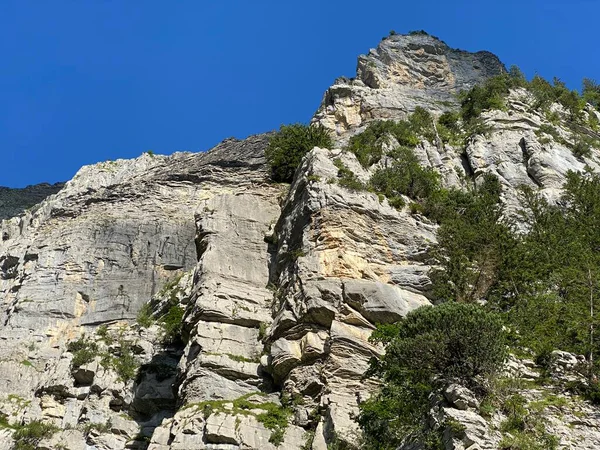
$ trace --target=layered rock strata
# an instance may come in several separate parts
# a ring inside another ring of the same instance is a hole
[[[356,80],[339,80],[329,89],[314,119],[336,132],[338,149],[314,149],[305,156],[291,186],[271,183],[263,152],[269,135],[225,141],[205,154],[178,153],[168,157],[144,155],[134,160],[108,162],[82,168],[64,188],[31,211],[1,223],[0,264],[1,327],[0,332],[0,409],[5,425],[0,431],[0,448],[11,448],[14,430],[37,420],[56,426],[37,446],[49,449],[232,449],[276,448],[295,449],[360,448],[361,438],[355,419],[359,405],[377,386],[363,377],[369,360],[383,351],[368,340],[375,324],[391,322],[432,301],[428,250],[436,241],[436,226],[420,215],[394,208],[373,193],[350,190],[338,184],[340,162],[365,183],[378,165],[366,170],[341,145],[375,119],[402,119],[418,105],[437,113],[456,106],[455,93],[505,69],[494,55],[453,50],[435,37],[419,34],[386,38],[377,49],[359,58]],[[556,199],[567,171],[599,166],[598,150],[588,158],[576,158],[565,144],[538,133],[547,118],[531,110],[527,92],[512,92],[507,111],[491,111],[482,116],[492,132],[471,139],[464,149],[423,141],[414,149],[422,164],[438,170],[446,187],[476,184],[483,174],[495,173],[503,184],[505,201],[514,210],[518,186],[525,183]],[[434,407],[441,420],[448,415],[466,426],[462,436],[447,435],[447,448],[494,448],[500,438],[493,431],[495,421],[482,418],[472,394],[452,386]],[[555,413],[549,419],[565,447],[592,449],[596,444],[595,409],[584,403],[568,419],[577,432],[570,436]],[[181,340],[166,333],[165,324],[171,311],[183,311]],[[537,376],[531,362],[514,362],[521,375]],[[569,140],[568,130],[557,125],[558,132]],[[543,394],[529,392],[532,401]]]

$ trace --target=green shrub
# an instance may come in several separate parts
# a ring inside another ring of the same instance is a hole
[[[500,425],[500,429],[503,433],[503,437],[499,445],[500,450],[553,450],[557,448],[558,443],[558,439],[547,432],[545,426],[545,421],[541,416],[538,411],[532,411],[524,397],[519,394],[514,394],[503,401],[502,408],[507,417]]]
[[[441,430],[432,430],[425,428],[430,408],[430,395],[450,381],[458,381],[472,388],[479,388],[502,367],[506,354],[505,338],[500,317],[478,305],[462,304],[451,302],[435,307],[423,307],[411,312],[396,324],[379,326],[372,336],[371,340],[385,345],[385,354],[380,360],[372,359],[367,375],[378,377],[382,383],[381,392],[360,405],[359,424],[363,431],[368,448],[381,449],[395,448],[409,440],[421,443],[428,449],[438,448]]]
[[[271,168],[272,180],[280,182],[291,182],[296,169],[299,165],[304,155],[315,147],[327,148],[331,148],[333,144],[331,137],[327,129],[320,124],[314,125],[293,124],[293,125],[282,126],[278,132],[270,138],[265,153],[266,158]]]
[[[596,108],[596,109],[600,110],[600,84],[596,83],[593,79],[584,78],[582,88],[582,93],[584,101],[590,104]]]
[[[126,382],[132,379],[136,376],[139,364],[134,354],[131,342],[121,340],[119,344],[120,349],[118,357],[112,358],[112,366],[120,379]]]
[[[262,342],[267,336],[268,326],[269,325],[265,322],[261,322],[259,326],[258,335],[257,339]]]
[[[434,285],[434,296],[439,301],[454,300],[464,302],[474,302],[485,298],[498,287],[499,276],[513,263],[508,256],[515,240],[510,223],[504,217],[504,208],[500,198],[501,188],[498,178],[488,173],[477,188],[470,192],[453,189],[436,191],[425,204],[426,215],[441,224],[438,230],[438,243],[432,247],[431,252],[437,266],[430,275]]]
[[[526,78],[524,74],[517,65],[512,65],[509,70],[508,74],[511,80],[511,87],[527,87],[528,83]]]
[[[136,377],[140,365],[135,355],[133,344],[132,342],[120,336],[116,349],[109,351],[100,352],[99,356],[101,356],[100,364],[105,368],[110,368],[116,372],[120,380],[126,383]]]
[[[465,122],[469,122],[479,117],[483,111],[506,108],[505,98],[509,93],[511,88],[515,87],[515,82],[508,73],[487,79],[483,84],[476,85],[467,92],[462,94],[461,99],[461,116]]]
[[[415,108],[413,113],[409,116],[408,120],[411,126],[412,131],[417,135],[425,137],[429,141],[433,142],[436,137],[434,122],[432,115],[426,110],[419,106]]]
[[[108,326],[105,324],[100,326],[99,326],[96,331],[96,335],[100,337],[103,342],[107,345],[111,345],[114,343],[114,339],[110,334],[108,330]]]
[[[429,33],[424,30],[410,30],[408,34],[412,36],[417,35],[429,36]]]
[[[597,327],[598,319],[590,314],[590,309],[597,301],[596,293],[600,291],[600,257],[597,251],[600,240],[600,231],[596,225],[600,219],[600,175],[593,173],[577,173],[569,172],[564,187],[564,196],[558,204],[552,205],[531,189],[523,189],[521,196],[523,208],[521,215],[522,221],[530,232],[519,237],[515,246],[506,250],[511,263],[502,276],[505,281],[500,284],[503,288],[494,301],[501,308],[507,311],[507,319],[518,332],[515,336],[516,343],[531,349],[539,355],[549,354],[551,350],[556,349],[589,356],[600,352],[600,345],[593,337],[593,327]]]
[[[582,135],[577,135],[573,143],[570,147],[573,154],[578,158],[590,157],[592,152],[592,146],[597,145],[597,142],[588,136]],[[600,145],[597,146],[600,147]]]
[[[461,118],[459,112],[444,112],[438,119],[437,130],[440,137],[443,142],[453,145],[460,145],[464,138],[460,124]]]
[[[596,114],[592,112],[590,112],[588,118],[588,125],[592,130],[597,131],[599,130],[600,126],[600,120]],[[599,109],[600,111],[600,106]]]
[[[372,341],[383,343],[386,347],[386,354],[381,361],[374,362],[371,368],[373,374],[396,377],[401,372],[409,377],[430,383],[439,383],[450,380],[459,382],[466,386],[479,386],[484,378],[495,374],[501,367],[507,355],[505,337],[501,317],[479,305],[450,302],[433,307],[423,307],[411,312],[397,323],[389,325],[380,325],[373,334]]]
[[[540,136],[543,133],[547,134],[553,137],[556,142],[561,142],[562,139],[558,131],[555,127],[546,124],[542,124],[536,132],[536,135]]]
[[[382,158],[383,154],[382,146],[390,136],[395,138],[401,146],[414,147],[420,142],[410,122],[406,121],[395,122],[393,121],[374,121],[368,125],[366,129],[361,133],[350,138],[347,150],[355,154],[358,160],[364,167],[368,167],[376,163]]]
[[[286,428],[287,428],[290,414],[291,414],[289,410],[273,403],[265,403],[260,405],[260,408],[265,410],[265,412],[261,413],[256,417],[258,421],[263,424],[266,428],[271,430],[271,435],[268,441],[277,446],[278,446],[283,442]]]
[[[375,172],[371,178],[370,183],[376,191],[384,194],[390,199],[401,199],[401,195],[405,195],[415,200],[428,198],[439,187],[439,175],[432,169],[422,167],[414,153],[410,148],[404,147],[400,147],[390,155],[395,159],[391,167],[380,169]]]
[[[547,111],[546,115],[546,119],[552,124],[556,126],[560,124],[561,120],[561,116],[560,115],[557,111]]]
[[[585,106],[585,102],[580,96],[578,92],[569,90],[563,82],[557,78],[554,79],[552,84],[538,75],[536,75],[528,85],[527,88],[533,94],[535,101],[534,108],[538,109],[547,110],[552,103],[556,102],[560,104],[566,109],[570,116],[571,120],[577,121],[581,119],[583,107]]]
[[[48,424],[38,420],[35,420],[25,425],[17,426],[13,435],[13,438],[15,442],[14,447],[15,450],[35,450],[38,448],[38,444],[44,439],[50,438],[53,434],[57,432],[58,428],[52,424]]]
[[[333,162],[338,170],[338,184],[351,190],[360,191],[365,190],[366,186],[359,180],[355,173],[350,170],[339,158],[335,158]]]
[[[163,330],[163,340],[168,343],[172,343],[181,339],[182,327],[185,310],[177,304],[170,307],[166,314],[159,319],[159,322]]]
[[[150,303],[145,303],[140,309],[137,315],[137,322],[140,327],[147,328],[151,326],[155,322],[152,316],[153,312]]]
[[[534,108],[539,109],[546,109],[556,100],[556,96],[554,92],[553,86],[546,80],[538,75],[535,75],[529,84],[528,90],[532,93],[535,99]]]
[[[89,363],[93,361],[98,354],[98,345],[94,342],[84,337],[82,337],[77,340],[70,342],[67,346],[67,350],[73,354],[73,358],[71,364],[73,368],[76,368]]]

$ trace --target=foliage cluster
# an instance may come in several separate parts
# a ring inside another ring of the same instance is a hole
[[[158,319],[158,322],[161,326],[163,330],[163,341],[167,343],[174,343],[181,339],[182,333],[183,318],[185,311],[178,303],[174,305],[171,305],[166,313]]]
[[[118,344],[109,350],[101,350],[97,342],[83,336],[75,341],[71,341],[67,346],[67,350],[73,354],[73,358],[71,364],[72,368],[78,368],[93,361],[96,357],[100,357],[100,364],[106,368],[112,368],[118,375],[120,379],[126,382],[134,378],[137,372],[139,365],[133,348],[134,344],[130,341],[124,338],[122,331],[116,340],[110,334],[106,328],[99,327],[97,334],[106,345],[111,345],[116,342]]]
[[[537,134],[545,133],[551,135],[558,142],[569,147],[577,157],[589,156],[592,147],[600,147],[600,140],[585,132],[585,128],[598,129],[600,120],[593,112],[584,112],[587,102],[598,108],[600,100],[600,87],[592,80],[584,79],[583,83],[582,96],[575,90],[569,90],[563,81],[557,78],[551,83],[538,75],[534,76],[532,80],[528,82],[523,73],[514,65],[508,73],[502,74],[491,78],[482,84],[474,86],[470,91],[461,93],[461,106],[460,117],[467,134],[481,133],[481,125],[480,116],[483,111],[506,108],[506,99],[511,89],[520,88],[526,89],[533,97],[532,109],[544,112],[554,126],[561,122],[561,117],[556,110],[552,111],[550,107],[554,104],[560,104],[566,113],[563,118],[572,135],[569,141],[564,139],[547,127],[542,130],[543,124]],[[446,130],[442,127],[442,134],[446,135]]]
[[[185,312],[184,308],[179,303],[182,292],[182,290],[178,285],[184,273],[180,273],[171,280],[166,283],[157,295],[158,298],[166,298],[166,303],[161,307],[161,311],[154,311],[152,302],[146,303],[139,311],[137,317],[137,322],[139,326],[146,328],[155,323],[161,327],[163,332],[162,337],[164,343],[168,344],[177,342],[181,339],[183,319]]]
[[[432,139],[435,135],[435,133],[432,116],[423,108],[417,107],[412,115],[405,121],[393,122],[395,121],[375,121],[369,124],[363,132],[350,138],[348,145],[346,149],[355,154],[359,162],[365,167],[369,167],[378,162],[383,156],[383,146],[388,143],[391,136],[400,144],[398,145],[410,148],[414,148],[419,142],[419,135]]]
[[[72,367],[79,367],[93,361],[98,354],[98,344],[82,336],[78,340],[69,342],[66,349],[74,355],[71,363]]]
[[[258,421],[271,431],[271,435],[268,441],[278,447],[283,441],[286,430],[289,424],[289,420],[291,415],[291,410],[284,406],[271,402],[259,402],[248,400],[252,397],[265,394],[250,393],[242,396],[232,401],[228,400],[213,400],[187,405],[186,408],[193,407],[204,412],[205,418],[216,412],[224,412],[235,415],[250,415],[255,416]]]
[[[137,315],[137,322],[139,326],[143,328],[147,328],[151,326],[154,322],[152,314],[153,313],[151,303],[145,303],[140,309]]]
[[[600,345],[593,339],[594,330],[600,324],[593,312],[600,286],[600,230],[596,225],[600,219],[600,175],[592,172],[578,173],[569,172],[561,201],[553,205],[531,189],[524,187],[521,192],[521,220],[528,232],[519,234],[505,216],[497,181],[489,178],[471,194],[450,190],[430,209],[430,214],[439,221],[438,244],[432,253],[440,270],[433,273],[434,290],[439,301],[456,300],[466,302],[487,300],[489,306],[503,313],[508,327],[512,330],[513,345],[526,347],[543,356],[556,349],[592,356],[600,351]]]
[[[384,383],[379,394],[362,404],[358,421],[365,434],[367,448],[378,449],[396,448],[407,441],[420,442],[428,449],[439,448],[441,430],[428,430],[422,426],[426,423],[430,407],[429,398],[433,392],[451,381],[457,381],[477,390],[484,390],[488,379],[499,370],[506,356],[506,348],[500,317],[478,305],[451,302],[435,307],[423,307],[412,312],[395,324],[379,326],[372,336],[372,341],[385,344],[386,354],[380,359],[372,359],[367,376],[377,376]]]
[[[402,194],[416,200],[425,200],[434,194],[439,188],[439,175],[433,169],[422,167],[414,153],[410,148],[404,147],[399,147],[393,153],[393,162],[390,167],[379,169],[375,172],[371,178],[370,183],[374,190],[385,195],[391,205],[398,208],[404,206]]]
[[[338,179],[337,181],[339,185],[347,188],[351,190],[359,191],[367,189],[366,187],[358,178],[355,173],[350,170],[343,162],[341,159],[337,158],[332,161],[338,170]]]
[[[487,400],[482,403],[482,412],[499,406],[508,418],[503,424],[502,449],[524,448],[529,449],[555,448],[556,440],[547,433],[539,412],[547,402],[527,404],[515,393],[501,395],[486,388],[492,374],[502,361],[506,344],[519,351],[534,351],[538,363],[548,365],[551,352],[558,349],[587,356],[589,383],[572,388],[594,402],[600,399],[600,388],[595,381],[600,373],[600,367],[595,356],[600,352],[600,342],[595,335],[600,323],[597,313],[600,287],[600,189],[600,175],[589,170],[582,173],[568,173],[563,195],[559,202],[552,204],[530,188],[521,189],[521,226],[519,230],[506,218],[499,181],[488,174],[470,191],[436,189],[424,204],[425,213],[440,224],[437,244],[432,251],[433,263],[441,269],[433,272],[434,296],[441,305],[414,311],[396,324],[378,327],[372,338],[386,346],[386,354],[381,360],[373,361],[368,375],[378,376],[383,382],[379,394],[362,405],[359,421],[371,448],[394,448],[408,440],[423,442],[426,448],[437,448],[440,434],[422,427],[430,407],[431,393],[451,380],[458,380],[478,393],[501,399],[500,403]],[[483,354],[468,354],[475,348]]]
[[[500,197],[501,187],[497,178],[492,175],[485,175],[479,184],[469,191],[455,189],[439,190],[426,204],[426,215],[440,223],[438,231],[438,245],[433,247],[432,254],[438,268],[432,271],[431,277],[434,282],[434,292],[438,301],[448,301],[473,302],[485,298],[491,286],[495,284],[502,268],[508,265],[508,250],[515,244],[511,225],[503,216],[503,208]]]
[[[487,79],[484,83],[476,85],[468,91],[461,94],[461,117],[465,123],[469,123],[479,118],[482,112],[487,110],[498,109],[502,110],[506,108],[506,97],[512,88],[518,87],[521,83],[522,79],[520,75],[503,74]]]
[[[117,374],[122,381],[126,382],[135,378],[139,367],[139,363],[135,355],[135,354],[132,342],[121,337],[118,339],[118,344],[114,350],[110,352],[103,352],[101,355],[101,364],[105,367],[112,368]]]
[[[599,84],[593,80],[584,77],[583,83],[582,92],[583,99],[590,104],[600,111],[600,84]]]
[[[13,433],[14,445],[14,450],[35,450],[38,448],[38,444],[44,439],[52,437],[52,435],[58,431],[58,427],[51,424],[45,423],[39,420],[35,420],[23,425],[15,426],[15,432]]]
[[[502,403],[502,412],[508,417],[502,423],[500,427],[503,437],[499,445],[500,450],[511,450],[515,449],[532,450],[552,450],[556,449],[559,441],[556,437],[547,432],[546,428],[545,421],[539,411],[529,405],[525,397],[520,394],[516,393],[505,399]]]
[[[314,125],[293,124],[281,126],[279,131],[272,136],[265,151],[265,155],[271,169],[271,175],[273,180],[279,182],[291,182],[295,172],[301,161],[304,155],[315,147],[326,148],[331,148],[333,144],[331,137],[328,130],[320,124]]]

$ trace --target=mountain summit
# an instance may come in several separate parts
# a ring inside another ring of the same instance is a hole
[[[453,49],[436,37],[421,31],[405,35],[392,34],[381,41],[377,48],[358,58],[356,79],[339,78],[326,93],[314,118],[342,137],[349,129],[358,130],[371,120],[384,119],[398,120],[403,118],[419,105],[434,113],[440,113],[458,105],[457,93],[465,91],[489,78],[506,72],[506,68],[494,54],[484,51],[474,53]]]

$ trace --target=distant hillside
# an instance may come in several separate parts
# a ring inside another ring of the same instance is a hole
[[[64,183],[48,184],[50,183],[40,183],[40,184],[28,186],[24,188],[18,189],[9,188],[0,186],[0,220],[6,219],[18,215],[26,209],[42,201],[47,197],[58,192],[64,185]]]

